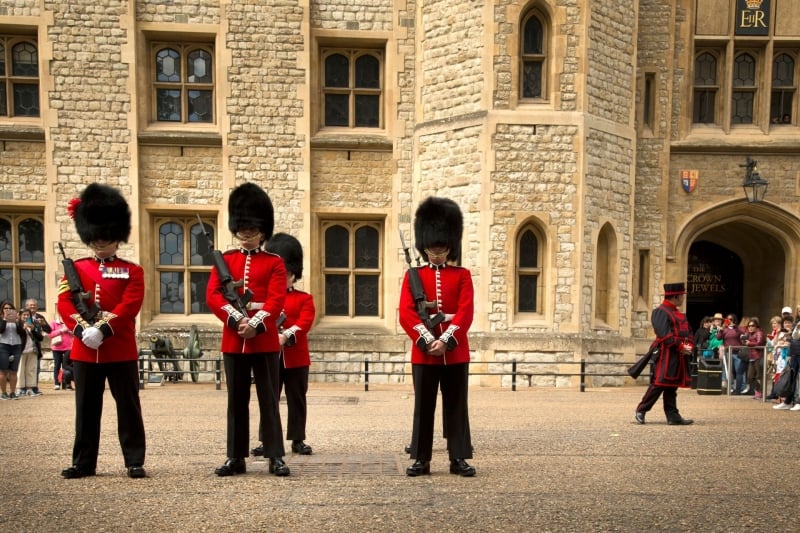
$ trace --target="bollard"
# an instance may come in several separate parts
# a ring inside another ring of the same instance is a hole
[[[141,349],[139,352],[139,390],[143,390],[145,386],[144,381],[144,358],[143,360]]]
[[[585,392],[586,385],[585,385],[586,363],[585,359],[581,358],[580,369],[580,392]]]
[[[516,359],[512,359],[512,392],[516,391],[517,377],[517,363]]]
[[[365,357],[364,362],[364,366],[365,380],[364,384],[365,388],[365,392],[367,392],[369,388],[369,361],[368,357]]]

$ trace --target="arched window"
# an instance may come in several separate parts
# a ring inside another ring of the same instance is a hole
[[[796,92],[796,85],[795,76],[796,62],[793,56],[788,53],[779,53],[774,56],[772,72],[772,87],[770,109],[771,124],[792,124],[794,121],[793,115],[794,109],[793,105]]]
[[[0,116],[13,117],[40,117],[39,90],[38,51],[36,40],[17,36],[0,36]]]
[[[322,231],[324,243],[323,264],[324,293],[325,297],[324,307],[326,316],[340,316],[349,317],[368,316],[377,317],[381,316],[381,283],[382,261],[381,244],[382,228],[378,222],[350,221],[330,221],[322,223]]]
[[[716,119],[717,96],[719,89],[717,71],[717,59],[712,53],[705,51],[697,54],[695,60],[694,84],[693,123],[711,124],[715,123]]]
[[[731,124],[751,124],[754,120],[754,104],[757,94],[756,80],[757,76],[756,70],[757,64],[756,59],[752,54],[745,52],[739,54],[734,58],[733,69],[733,88],[732,97],[731,120]]]
[[[520,99],[547,99],[547,29],[546,20],[538,10],[532,10],[523,17],[520,34]]]
[[[527,224],[518,233],[516,245],[516,313],[542,313],[542,285],[543,281],[542,270],[544,243],[541,233],[537,227],[532,224]]]
[[[51,302],[47,300],[45,288],[44,227],[42,216],[33,214],[14,214],[0,216],[0,299],[7,299],[18,303],[34,297],[37,301],[39,309],[46,310]]]
[[[159,294],[158,313],[187,315],[197,313],[209,313],[205,300],[206,290],[212,263],[209,244],[204,232],[208,232],[211,239],[215,239],[215,228],[209,220],[203,220],[202,228],[196,218],[175,216],[168,218],[159,218],[154,221],[158,237],[156,255],[156,270],[158,278]]]
[[[214,67],[213,48],[208,45],[169,43],[154,43],[152,48],[153,52],[153,65],[154,117],[156,122],[197,123],[214,123],[214,86],[213,73]]]
[[[383,93],[382,86],[383,54],[377,50],[322,50],[323,64],[323,113],[323,127],[380,128],[383,123],[382,109]]]

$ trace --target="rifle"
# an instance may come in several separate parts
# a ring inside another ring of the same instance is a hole
[[[70,288],[71,296],[74,306],[84,320],[88,323],[93,323],[100,310],[96,302],[92,302],[91,307],[85,303],[90,299],[91,294],[84,291],[78,274],[73,261],[66,256],[64,249],[59,241],[58,245],[62,258],[62,263],[67,281]]]
[[[405,260],[408,266],[408,285],[415,303],[417,313],[419,317],[428,329],[432,332],[433,328],[439,324],[445,319],[445,315],[439,310],[432,318],[428,310],[433,308],[436,305],[432,302],[427,301],[419,274],[417,269],[420,265],[420,261],[419,256],[415,255],[417,267],[412,265],[409,249],[406,245],[403,236],[402,231],[400,231],[400,238],[405,256]]]
[[[246,307],[254,295],[249,289],[245,289],[244,294],[240,295],[236,289],[244,285],[242,281],[234,281],[227,264],[224,260],[222,253],[214,248],[213,240],[207,231],[201,219],[198,213],[197,218],[204,235],[206,236],[214,265],[221,283],[223,296],[230,304],[246,317],[249,316]]]

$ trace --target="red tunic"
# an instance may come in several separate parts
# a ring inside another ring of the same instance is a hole
[[[283,325],[283,333],[289,338],[293,337],[294,341],[290,347],[288,343],[283,346],[284,362],[285,368],[310,367],[310,358],[307,335],[314,322],[315,316],[315,308],[312,296],[308,293],[291,288],[287,291],[284,309],[286,319]]]
[[[90,308],[95,301],[102,311],[94,323],[87,323],[79,314],[73,302],[66,277],[62,278],[59,286],[58,311],[65,325],[73,332],[74,340],[70,355],[71,360],[93,363],[108,363],[138,360],[138,351],[135,333],[135,319],[141,308],[144,296],[144,272],[140,265],[115,257],[101,263],[94,258],[85,258],[74,261],[84,291],[92,295],[86,303]],[[98,349],[91,349],[82,342],[83,330],[92,326],[99,328],[104,335],[104,341]]]
[[[244,339],[238,335],[238,322],[243,316],[224,298],[218,273],[215,268],[212,269],[206,291],[206,305],[224,323],[221,349],[222,353],[263,353],[281,351],[275,323],[284,304],[286,293],[286,271],[281,256],[260,250],[250,253],[236,249],[225,252],[223,257],[234,280],[243,280],[243,286],[236,289],[241,296],[247,288],[253,293],[248,314],[250,325],[257,330],[257,335],[250,339]]]
[[[431,332],[432,338],[446,341],[451,338],[455,340],[455,346],[447,351],[443,357],[429,355],[417,346],[417,342],[425,333],[425,326],[417,313],[415,303],[408,284],[408,273],[407,271],[402,284],[399,306],[399,323],[414,343],[411,354],[412,364],[422,364],[437,365],[470,362],[470,352],[468,340],[468,332],[474,315],[474,292],[471,275],[468,269],[456,266],[447,265],[437,269],[431,266],[418,267],[418,271],[427,300],[435,304],[429,311],[431,315],[441,311],[447,318]]]
[[[657,337],[655,341],[659,348],[659,354],[655,361],[653,383],[657,386],[687,388],[691,386],[691,377],[689,369],[689,357],[681,353],[681,347],[686,344],[691,345],[693,336],[689,323],[685,316],[674,304],[666,300],[652,312],[651,321]]]

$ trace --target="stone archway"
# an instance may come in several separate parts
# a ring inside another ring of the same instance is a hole
[[[748,204],[742,199],[715,206],[698,214],[682,228],[676,241],[675,256],[679,265],[685,265],[688,288],[686,311],[692,327],[696,328],[703,315],[715,312],[733,312],[740,316],[757,316],[762,323],[768,323],[769,318],[780,313],[780,309],[785,305],[794,306],[799,303],[797,289],[797,249],[800,242],[800,220],[794,215],[777,206],[767,203]],[[717,281],[720,286],[710,286]]]

